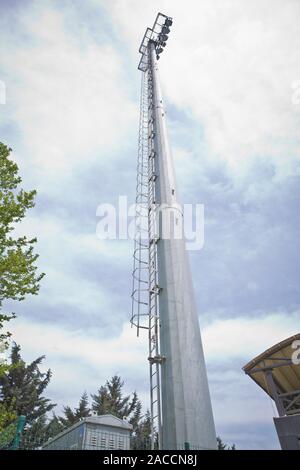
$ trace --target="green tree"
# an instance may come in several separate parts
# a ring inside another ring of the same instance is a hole
[[[119,376],[115,375],[103,386],[100,387],[97,394],[92,395],[92,410],[98,415],[107,414],[111,414],[121,419],[126,418],[133,427],[132,432],[131,446],[135,449],[145,448],[149,448],[151,428],[150,423],[150,415],[148,410],[143,420],[141,415],[142,405],[135,391],[132,395],[124,395],[123,390],[124,383]]]
[[[151,449],[151,416],[149,410],[147,410],[144,416],[140,418],[133,435],[131,445],[133,449],[139,449],[137,450],[146,449]],[[156,447],[158,444],[158,439],[156,439]]]
[[[14,317],[14,313],[2,311],[4,301],[10,299],[19,301],[24,299],[27,294],[37,294],[39,289],[39,282],[45,274],[37,274],[37,268],[35,264],[38,257],[33,251],[36,238],[29,239],[25,236],[21,237],[12,237],[12,232],[17,224],[25,217],[26,211],[34,206],[34,202],[36,191],[25,191],[19,188],[21,182],[21,178],[18,174],[18,166],[10,158],[11,149],[0,142],[0,341],[6,341],[11,333],[1,331],[4,323]]]
[[[26,427],[22,437],[21,446],[22,449],[37,449],[42,448],[43,444],[64,430],[64,427],[61,423],[58,417],[53,413],[53,417],[49,419],[46,414],[42,415],[31,423],[31,425]]]
[[[11,352],[10,359],[9,370],[0,376],[0,404],[7,406],[12,406],[17,415],[26,415],[27,428],[32,425],[34,421],[38,419],[54,408],[56,405],[51,403],[49,399],[45,398],[43,394],[50,381],[52,374],[50,368],[44,373],[40,371],[39,367],[46,356],[39,357],[27,365],[21,357],[20,350],[20,346],[14,343]]]
[[[0,433],[10,424],[17,418],[16,412],[15,412],[13,404],[12,405],[8,405],[5,403],[0,402]]]
[[[88,396],[86,392],[84,392],[81,397],[79,401],[78,407],[73,410],[69,406],[65,406],[63,409],[64,416],[58,418],[59,422],[61,423],[64,428],[70,427],[71,426],[82,419],[87,417],[91,415],[91,411],[89,407],[89,403]]]
[[[48,431],[48,426],[46,414],[43,414],[34,420],[30,422],[30,425],[26,425],[25,430],[23,433],[21,443],[21,449],[25,449],[27,450],[40,448],[48,439],[50,437]]]
[[[220,450],[236,450],[235,445],[234,443],[232,446],[229,446],[223,442],[221,438],[218,435],[217,440],[217,449]]]
[[[39,287],[39,283],[44,274],[37,275],[37,269],[35,265],[38,255],[33,252],[34,246],[36,239],[29,239],[25,236],[21,237],[13,237],[12,232],[17,224],[25,217],[26,211],[34,206],[34,199],[37,191],[31,191],[27,192],[19,188],[21,182],[21,178],[18,174],[18,166],[9,158],[11,150],[4,144],[0,142],[0,344],[1,352],[8,347],[8,339],[11,335],[9,331],[3,332],[4,323],[8,321],[16,315],[12,312],[3,312],[3,303],[7,300],[22,301],[27,294],[37,294]],[[16,417],[13,400],[9,403],[0,401],[0,429],[8,424]],[[2,361],[0,364],[0,377],[4,375],[9,371],[9,367],[7,363]]]
[[[53,415],[51,419],[49,420],[47,428],[48,433],[48,437],[53,437],[60,433],[60,432],[64,430],[64,426],[61,423],[59,417],[56,416],[54,412]]]
[[[121,419],[126,418],[126,419],[136,421],[138,417],[134,414],[140,409],[139,399],[135,391],[132,396],[129,395],[123,396],[123,389],[124,383],[119,376],[115,375],[112,379],[107,381],[105,385],[100,387],[97,394],[91,395],[92,399],[92,409],[97,415],[108,414],[112,414]]]
[[[26,211],[34,206],[34,202],[36,191],[25,191],[19,188],[21,182],[21,178],[18,174],[18,166],[10,158],[11,149],[4,144],[0,142],[0,341],[7,343],[10,332],[3,332],[3,324],[15,316],[13,312],[2,312],[3,301],[10,300],[20,301],[24,299],[27,294],[37,294],[39,289],[39,282],[45,274],[37,274],[37,268],[35,264],[39,256],[33,252],[36,238],[29,239],[25,236],[12,238],[12,232],[17,224],[25,217]]]
[[[141,416],[142,405],[135,391],[132,395],[124,395],[123,390],[124,383],[119,376],[113,376],[112,379],[107,381],[104,386],[100,387],[97,394],[92,395],[92,410],[89,405],[88,395],[85,391],[80,398],[78,406],[73,409],[69,406],[64,406],[63,411],[63,416],[56,416],[54,413],[52,419],[47,421],[45,415],[42,416],[35,421],[32,426],[30,437],[27,441],[26,448],[32,448],[33,444],[44,442],[51,437],[55,436],[63,430],[73,425],[79,421],[91,415],[91,411],[99,415],[108,414],[112,414],[120,419],[127,418],[128,422],[133,426],[132,433],[131,445],[133,449],[150,448],[151,421],[149,411],[146,412],[145,416]],[[42,435],[42,439],[38,438]],[[30,443],[31,438],[32,444]]]
[[[139,401],[136,392],[135,393],[134,391],[133,396],[136,401],[136,405],[135,408],[131,414],[131,415],[129,418],[129,422],[133,427],[133,432],[136,433],[138,429],[140,422],[141,418],[142,404],[140,400]]]

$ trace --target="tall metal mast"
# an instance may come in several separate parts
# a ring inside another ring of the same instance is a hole
[[[142,71],[142,81],[136,207],[136,234],[134,254],[133,287],[133,305],[131,321],[137,327],[138,335],[140,328],[148,328],[150,376],[150,398],[152,429],[152,449],[157,445],[163,449],[178,449],[186,447],[197,449],[216,449],[216,437],[197,313],[195,302],[190,269],[184,239],[175,237],[170,230],[169,237],[165,237],[162,231],[163,227],[159,221],[174,220],[175,224],[182,226],[183,215],[178,204],[174,166],[169,144],[166,125],[166,117],[159,80],[157,62],[166,44],[172,22],[171,18],[159,13],[152,28],[147,28],[139,50],[142,55],[138,68]],[[156,216],[159,208],[160,219]]]

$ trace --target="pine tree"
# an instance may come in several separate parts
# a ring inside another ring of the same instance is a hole
[[[145,415],[142,421],[139,426],[138,432],[141,440],[145,441],[150,440],[151,436],[151,416],[149,410],[147,410]]]
[[[26,427],[22,435],[21,443],[20,448],[28,450],[31,449],[41,449],[45,442],[52,438],[64,430],[64,428],[55,414],[49,419],[46,414],[44,414],[32,422],[31,425]]]
[[[21,448],[28,450],[33,449],[38,449],[42,447],[43,443],[48,440],[47,423],[47,418],[45,413],[30,423],[30,425],[26,424],[25,430],[22,435]]]
[[[135,409],[132,414],[129,420],[129,422],[133,427],[133,433],[136,433],[138,429],[140,423],[141,417],[142,404],[138,398],[136,392],[134,392],[133,395],[134,395],[134,399],[136,403],[136,405]]]
[[[224,443],[220,437],[218,435],[217,440],[217,449],[220,450],[236,450],[235,445],[236,444],[232,444],[232,446],[231,447]]]
[[[80,399],[78,408],[76,409],[76,413],[79,418],[84,418],[90,416],[90,412],[88,396],[86,390],[82,395]]]
[[[88,395],[85,391],[80,398],[78,407],[73,411],[70,406],[64,406],[63,411],[65,416],[63,417],[59,417],[58,419],[64,428],[70,427],[71,426],[82,419],[87,417],[91,415],[91,411],[89,407],[88,399]]]
[[[50,368],[44,374],[40,371],[39,367],[46,356],[39,357],[28,365],[25,362],[21,357],[20,350],[20,346],[14,343],[12,349],[10,359],[9,370],[0,376],[0,402],[8,406],[12,404],[17,415],[26,415],[26,421],[28,426],[32,425],[34,421],[43,416],[52,409],[57,405],[51,403],[49,399],[45,398],[43,394],[50,381],[52,374]]]
[[[61,422],[59,416],[58,418],[54,412],[52,416],[52,417],[49,421],[47,427],[47,437],[50,438],[54,437],[55,436],[64,430],[64,427]]]
[[[133,418],[134,414],[139,406],[139,401],[136,393],[134,392],[131,399],[131,395],[123,396],[123,390],[124,383],[119,376],[115,375],[111,380],[106,382],[105,386],[101,386],[97,394],[91,395],[93,400],[92,405],[92,409],[97,415],[108,414],[112,414],[117,417],[122,419],[125,418],[129,420]]]
[[[140,419],[133,435],[132,441],[131,443],[132,449],[139,450],[146,449],[150,449],[151,447],[151,416],[149,410],[147,410],[143,418],[140,417]]]

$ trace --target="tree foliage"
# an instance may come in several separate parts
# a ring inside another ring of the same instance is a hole
[[[0,378],[0,404],[7,406],[12,406],[17,415],[25,415],[27,424],[29,427],[38,419],[54,408],[55,404],[52,404],[49,399],[45,398],[43,394],[50,381],[52,374],[50,368],[45,372],[41,372],[39,367],[44,359],[44,356],[39,357],[27,365],[20,355],[20,346],[14,343],[11,352],[9,368]]]
[[[136,426],[132,437],[131,444],[131,448],[135,450],[150,449],[151,447],[151,416],[149,410],[147,410],[144,416],[140,417],[139,421]],[[156,439],[156,449],[158,445],[158,436]]]
[[[21,178],[18,174],[18,166],[10,158],[11,149],[0,142],[0,341],[6,341],[10,334],[9,332],[2,333],[3,324],[15,315],[11,312],[2,312],[4,300],[13,300],[20,301],[24,299],[27,294],[37,294],[39,289],[39,282],[45,274],[37,274],[36,262],[38,255],[33,252],[36,238],[29,239],[25,236],[17,237],[12,237],[12,232],[17,224],[25,217],[26,211],[34,206],[34,202],[36,191],[25,191],[19,188],[21,182]]]
[[[132,448],[139,449],[150,445],[151,425],[150,414],[148,410],[143,418],[142,413],[142,404],[135,391],[132,395],[124,395],[123,391],[124,383],[120,377],[115,375],[103,386],[100,387],[97,394],[92,395],[92,410],[98,415],[107,414],[111,414],[122,419],[126,418],[133,427],[132,432],[132,438],[131,442]]]
[[[65,406],[63,409],[64,416],[58,418],[56,417],[63,427],[66,428],[71,426],[82,419],[87,417],[91,415],[91,411],[89,407],[89,403],[88,396],[86,392],[84,392],[81,397],[79,401],[78,407],[74,410],[69,406]]]
[[[93,400],[92,405],[92,410],[98,415],[106,414],[110,413],[121,419],[125,418],[129,420],[134,418],[134,414],[140,406],[136,392],[134,392],[132,396],[123,394],[123,389],[124,383],[119,376],[115,375],[112,379],[107,381],[105,385],[100,387],[97,394],[91,395]]]
[[[218,435],[217,440],[217,446],[218,450],[236,450],[235,445],[236,444],[232,444],[232,446],[230,446],[224,443],[220,437]]]
[[[0,401],[0,433],[10,424],[14,421],[17,417],[14,407],[14,403],[10,404],[5,403]]]

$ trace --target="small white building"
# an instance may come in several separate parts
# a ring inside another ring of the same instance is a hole
[[[110,414],[94,416],[83,419],[69,428],[60,433],[43,445],[43,449],[48,450],[129,450],[130,448],[130,433],[132,429],[132,425],[127,422]]]

